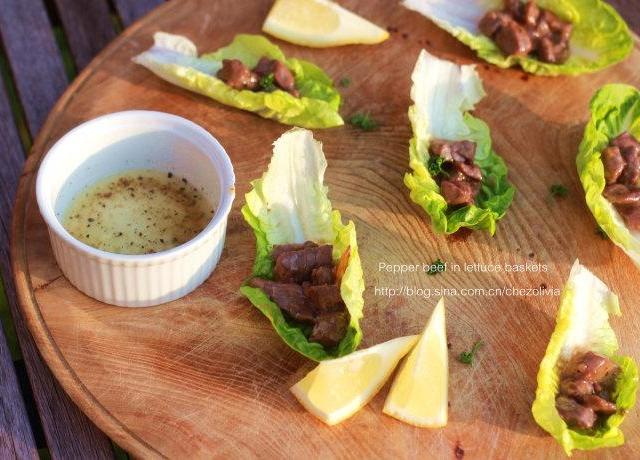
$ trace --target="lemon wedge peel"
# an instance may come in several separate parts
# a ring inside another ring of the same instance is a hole
[[[380,27],[335,3],[329,0],[276,0],[265,21],[262,30],[266,33],[281,39],[298,45],[321,48],[354,44],[378,44],[389,38],[389,33]]]
[[[404,422],[419,427],[438,428],[446,425],[448,417],[448,355],[446,331],[444,299],[441,299],[434,310],[423,333],[414,347],[401,364],[388,395],[383,409],[384,413]]]
[[[418,336],[408,336],[394,339],[350,354],[340,358],[323,361],[290,389],[299,402],[312,414],[328,425],[334,425],[349,418],[370,402],[390,377],[400,360],[408,353],[418,340]]]

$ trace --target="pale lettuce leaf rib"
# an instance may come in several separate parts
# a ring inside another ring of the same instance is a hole
[[[574,28],[570,44],[572,52],[570,58],[564,64],[549,64],[527,56],[505,56],[491,39],[483,35],[478,29],[479,22],[487,12],[501,8],[505,3],[501,0],[404,0],[404,6],[425,16],[477,52],[479,57],[502,68],[518,65],[528,72],[541,75],[553,76],[562,74],[573,75],[598,71],[625,59],[633,49],[633,40],[627,24],[612,7],[602,0],[537,0],[540,6],[553,12],[563,19],[571,22]]]
[[[619,427],[628,411],[635,403],[638,380],[638,371],[633,358],[616,355],[618,344],[616,336],[609,323],[609,315],[621,316],[618,297],[599,279],[576,260],[562,294],[556,320],[556,326],[538,371],[536,397],[532,407],[532,414],[539,425],[553,436],[563,447],[569,456],[574,449],[586,450],[621,445],[624,441],[624,436]],[[608,417],[605,423],[591,432],[569,428],[559,414],[555,406],[555,402],[558,392],[560,370],[574,353],[592,351],[609,357],[620,365],[621,371],[617,380],[613,398],[618,407],[618,412]]]
[[[590,104],[591,118],[586,126],[583,138],[576,161],[578,171],[585,193],[586,202],[598,224],[613,242],[617,245],[640,267],[640,233],[629,229],[621,216],[615,208],[602,194],[606,184],[601,153],[615,137],[627,131],[640,140],[640,91],[630,85],[610,84],[603,87],[595,94]]]
[[[481,80],[473,66],[459,66],[451,62],[439,59],[422,49],[418,58],[412,77],[411,97],[414,102],[409,111],[413,134],[410,144],[410,165],[412,173],[405,175],[405,183],[410,190],[410,198],[423,208],[430,217],[435,231],[439,233],[453,233],[463,227],[488,230],[491,234],[495,233],[497,221],[503,217],[511,203],[515,192],[507,180],[507,169],[505,163],[492,149],[489,128],[484,122],[468,113],[485,95]],[[452,140],[470,140],[476,142],[476,163],[482,171],[484,179],[476,204],[453,210],[448,209],[445,199],[440,193],[439,186],[428,170],[429,144],[433,138]]]
[[[199,57],[195,44],[185,37],[161,32],[154,34],[154,45],[148,50],[134,57],[133,61],[145,67],[161,78],[182,88],[193,91],[230,106],[256,113],[262,117],[276,120],[284,124],[310,128],[325,128],[343,125],[344,123],[338,112],[341,99],[330,78],[319,68],[311,63],[293,58],[287,59],[278,47],[262,36],[241,34],[236,36],[231,44],[213,53],[205,54]],[[222,65],[222,59],[238,59],[251,68],[264,56],[283,61],[293,73],[301,97],[296,97],[284,91],[278,90],[272,92],[241,90],[235,90],[215,76]]]
[[[311,359],[318,361],[345,355],[356,349],[362,337],[359,321],[363,315],[364,277],[360,261],[354,222],[343,224],[339,211],[333,210],[327,195],[327,188],[324,184],[324,175],[327,165],[320,142],[316,141],[310,131],[302,129],[292,129],[281,136],[274,144],[274,153],[266,173],[259,179],[252,182],[252,189],[246,196],[246,203],[242,209],[243,216],[252,228],[256,237],[256,259],[253,271],[253,276],[271,279],[273,275],[273,262],[269,254],[274,244],[313,242],[333,244],[333,257],[336,262],[349,247],[350,253],[349,262],[340,287],[341,295],[350,314],[350,323],[347,333],[335,350],[328,350],[318,343],[308,342],[308,329],[287,320],[278,306],[259,289],[243,286],[241,291],[271,322],[275,330],[290,347]]]

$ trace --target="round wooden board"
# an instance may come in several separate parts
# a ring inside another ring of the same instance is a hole
[[[106,50],[79,77],[56,106],[36,142],[21,181],[13,229],[13,264],[23,312],[44,358],[71,397],[96,424],[123,447],[140,457],[393,458],[449,458],[464,450],[466,458],[562,458],[561,447],[536,425],[529,412],[536,386],[536,373],[552,330],[558,302],[557,296],[447,296],[447,323],[450,346],[450,422],[441,430],[415,429],[381,413],[386,388],[366,408],[340,426],[328,427],[303,410],[287,389],[314,366],[283,344],[263,316],[237,293],[242,280],[250,273],[254,255],[254,236],[238,212],[251,180],[261,175],[270,158],[272,141],[289,128],[169,85],[129,60],[149,46],[157,29],[189,36],[203,52],[219,48],[241,32],[257,33],[272,1],[187,0],[169,2],[128,30]],[[366,281],[363,347],[421,330],[437,298],[376,296],[376,287],[470,288],[537,287],[561,288],[576,256],[620,295],[625,318],[612,320],[624,352],[640,359],[638,271],[621,251],[597,235],[576,174],[575,157],[588,114],[588,101],[596,89],[609,81],[640,85],[640,45],[626,62],[598,74],[576,78],[535,78],[516,70],[500,70],[477,61],[472,52],[419,15],[388,1],[340,2],[395,33],[382,45],[315,50],[279,43],[288,55],[313,60],[335,78],[350,77],[352,84],[344,90],[343,115],[369,110],[382,126],[369,134],[349,127],[315,131],[328,157],[327,181],[333,205],[356,223]],[[229,220],[227,244],[219,267],[205,284],[185,299],[154,308],[126,309],[102,304],[75,291],[57,268],[34,196],[34,180],[40,159],[56,139],[81,122],[106,113],[128,109],[162,110],[189,118],[212,132],[225,146],[236,168],[238,197]],[[410,72],[422,47],[438,55],[462,63],[477,62],[488,94],[475,113],[490,125],[495,147],[507,162],[518,195],[494,238],[479,232],[460,242],[433,234],[423,211],[409,200],[402,178],[408,166]],[[547,273],[448,273],[436,276],[412,273],[400,276],[378,271],[379,263],[428,263],[438,258],[451,263],[546,264]],[[640,458],[640,423],[638,411],[633,410],[624,424],[626,446],[581,456],[597,458]],[[456,356],[480,337],[486,343],[472,368],[457,362]],[[548,191],[553,183],[566,184],[570,193],[565,199],[551,200]]]

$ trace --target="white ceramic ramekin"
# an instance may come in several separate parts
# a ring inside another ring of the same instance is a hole
[[[183,118],[165,113],[149,111],[126,111],[106,115],[87,122],[70,131],[51,148],[42,161],[37,177],[36,192],[39,209],[48,227],[52,246],[59,267],[72,284],[87,295],[106,303],[119,306],[140,307],[156,305],[177,299],[191,292],[209,277],[219,260],[224,244],[227,220],[235,194],[233,167],[224,149],[214,137],[201,127]],[[219,196],[217,209],[211,221],[204,230],[189,242],[167,251],[146,255],[120,255],[99,250],[82,243],[67,232],[61,222],[64,212],[77,193],[98,180],[131,169],[155,169],[172,172],[202,189],[205,196],[211,200]]]

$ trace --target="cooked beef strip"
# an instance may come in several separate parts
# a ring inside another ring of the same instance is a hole
[[[640,179],[640,142],[628,133],[624,132],[610,142],[609,146],[602,152],[601,158],[604,166],[605,178],[608,184],[602,194],[614,205],[629,227],[634,230],[640,230],[640,188],[638,183]]]
[[[612,203],[615,205],[632,205],[640,202],[640,189],[633,189],[621,184],[610,184],[612,185],[607,185],[603,191],[603,195]]]
[[[313,323],[315,320],[315,312],[312,304],[308,302],[304,294],[303,288],[301,285],[289,283],[280,283],[258,278],[253,278],[249,283],[250,286],[261,289],[281,309],[291,316],[295,320],[306,323]]]
[[[240,60],[234,59],[224,59],[222,68],[217,72],[217,77],[236,90],[241,90],[245,89],[254,90],[258,88],[258,75],[245,66]]]
[[[590,408],[595,412],[599,414],[610,415],[616,412],[617,408],[615,404],[605,399],[600,396],[594,394],[590,394],[582,397],[582,405],[586,407]]]
[[[482,33],[495,41],[496,45],[507,55],[537,56],[540,61],[551,63],[563,63],[569,58],[570,39],[573,26],[569,23],[563,21],[550,11],[538,7],[534,0],[528,0],[525,4],[518,0],[505,0],[503,11],[490,11],[480,21],[479,28]]]
[[[479,167],[474,163],[476,147],[476,143],[469,141],[448,141],[434,138],[429,144],[429,155],[441,157],[444,161],[442,169],[446,172],[435,178],[439,181],[441,193],[448,205],[453,206],[467,205],[475,202],[475,198],[480,191],[482,178],[482,173]]]
[[[350,316],[340,293],[340,280],[335,276],[340,266],[344,265],[343,271],[349,258],[350,248],[346,249],[339,262],[338,267],[334,267],[332,257],[333,247],[329,245],[318,246],[315,242],[308,241],[301,244],[274,245],[271,255],[275,262],[275,274],[278,282],[256,278],[250,280],[249,285],[263,290],[286,314],[295,320],[314,325],[309,338],[309,342],[317,342],[327,347],[332,347],[338,344],[345,335]]]
[[[323,245],[316,247],[307,247],[301,250],[285,252],[281,253],[276,260],[275,268],[276,280],[283,282],[292,282],[301,283],[309,280],[313,269],[322,266],[327,266],[331,267],[333,265],[332,256],[332,245]]]
[[[474,196],[473,189],[470,183],[465,181],[460,181],[442,180],[440,184],[440,190],[448,205],[452,206],[467,205],[474,203]]]
[[[274,82],[279,88],[292,94],[297,97],[299,93],[295,86],[295,79],[292,73],[284,63],[278,60],[272,60],[266,57],[262,57],[259,61],[254,70],[261,78],[273,73],[274,78]]]
[[[619,212],[625,221],[626,225],[631,229],[636,231],[640,231],[640,206],[636,203],[635,205],[629,206],[620,206],[617,208]]]
[[[588,382],[601,384],[608,382],[616,376],[619,371],[619,366],[610,359],[604,356],[589,351],[584,353],[578,353],[571,358],[564,368],[562,374],[562,378],[583,379]]]
[[[586,395],[593,394],[594,392],[594,384],[583,379],[574,379],[570,378],[561,380],[559,390],[561,394],[574,398],[580,398]]]
[[[324,266],[313,269],[311,273],[311,285],[327,285],[334,284],[336,280],[335,279],[334,271],[331,267]]]
[[[499,48],[507,55],[518,55],[527,56],[533,49],[532,42],[528,32],[524,27],[514,20],[508,20],[495,34],[494,39]]]
[[[282,253],[301,250],[306,248],[310,248],[319,247],[316,243],[309,241],[305,241],[307,242],[299,244],[293,243],[295,244],[290,244],[274,245],[271,252],[271,257],[275,262]]]
[[[597,416],[593,409],[582,405],[573,399],[563,396],[556,397],[556,408],[561,416],[569,426],[584,429],[591,429],[594,425],[597,419]]]
[[[619,147],[612,146],[605,149],[602,154],[602,159],[605,171],[605,177],[607,184],[613,184],[617,182],[621,175],[625,167],[625,161],[622,156]]]
[[[619,366],[607,357],[589,351],[575,354],[564,366],[560,374],[559,394],[556,398],[556,407],[560,415],[570,427],[585,429],[591,429],[596,422],[599,414],[606,416],[616,412],[617,408],[615,404],[608,399],[616,377],[619,371]]]
[[[329,313],[321,315],[316,318],[316,323],[309,338],[309,341],[319,343],[325,347],[330,348],[338,345],[346,333],[349,321],[348,313],[345,311],[339,312]]]
[[[341,296],[340,290],[337,285],[313,285],[305,288],[304,291],[305,296],[309,299],[319,314],[344,310],[345,306]]]

